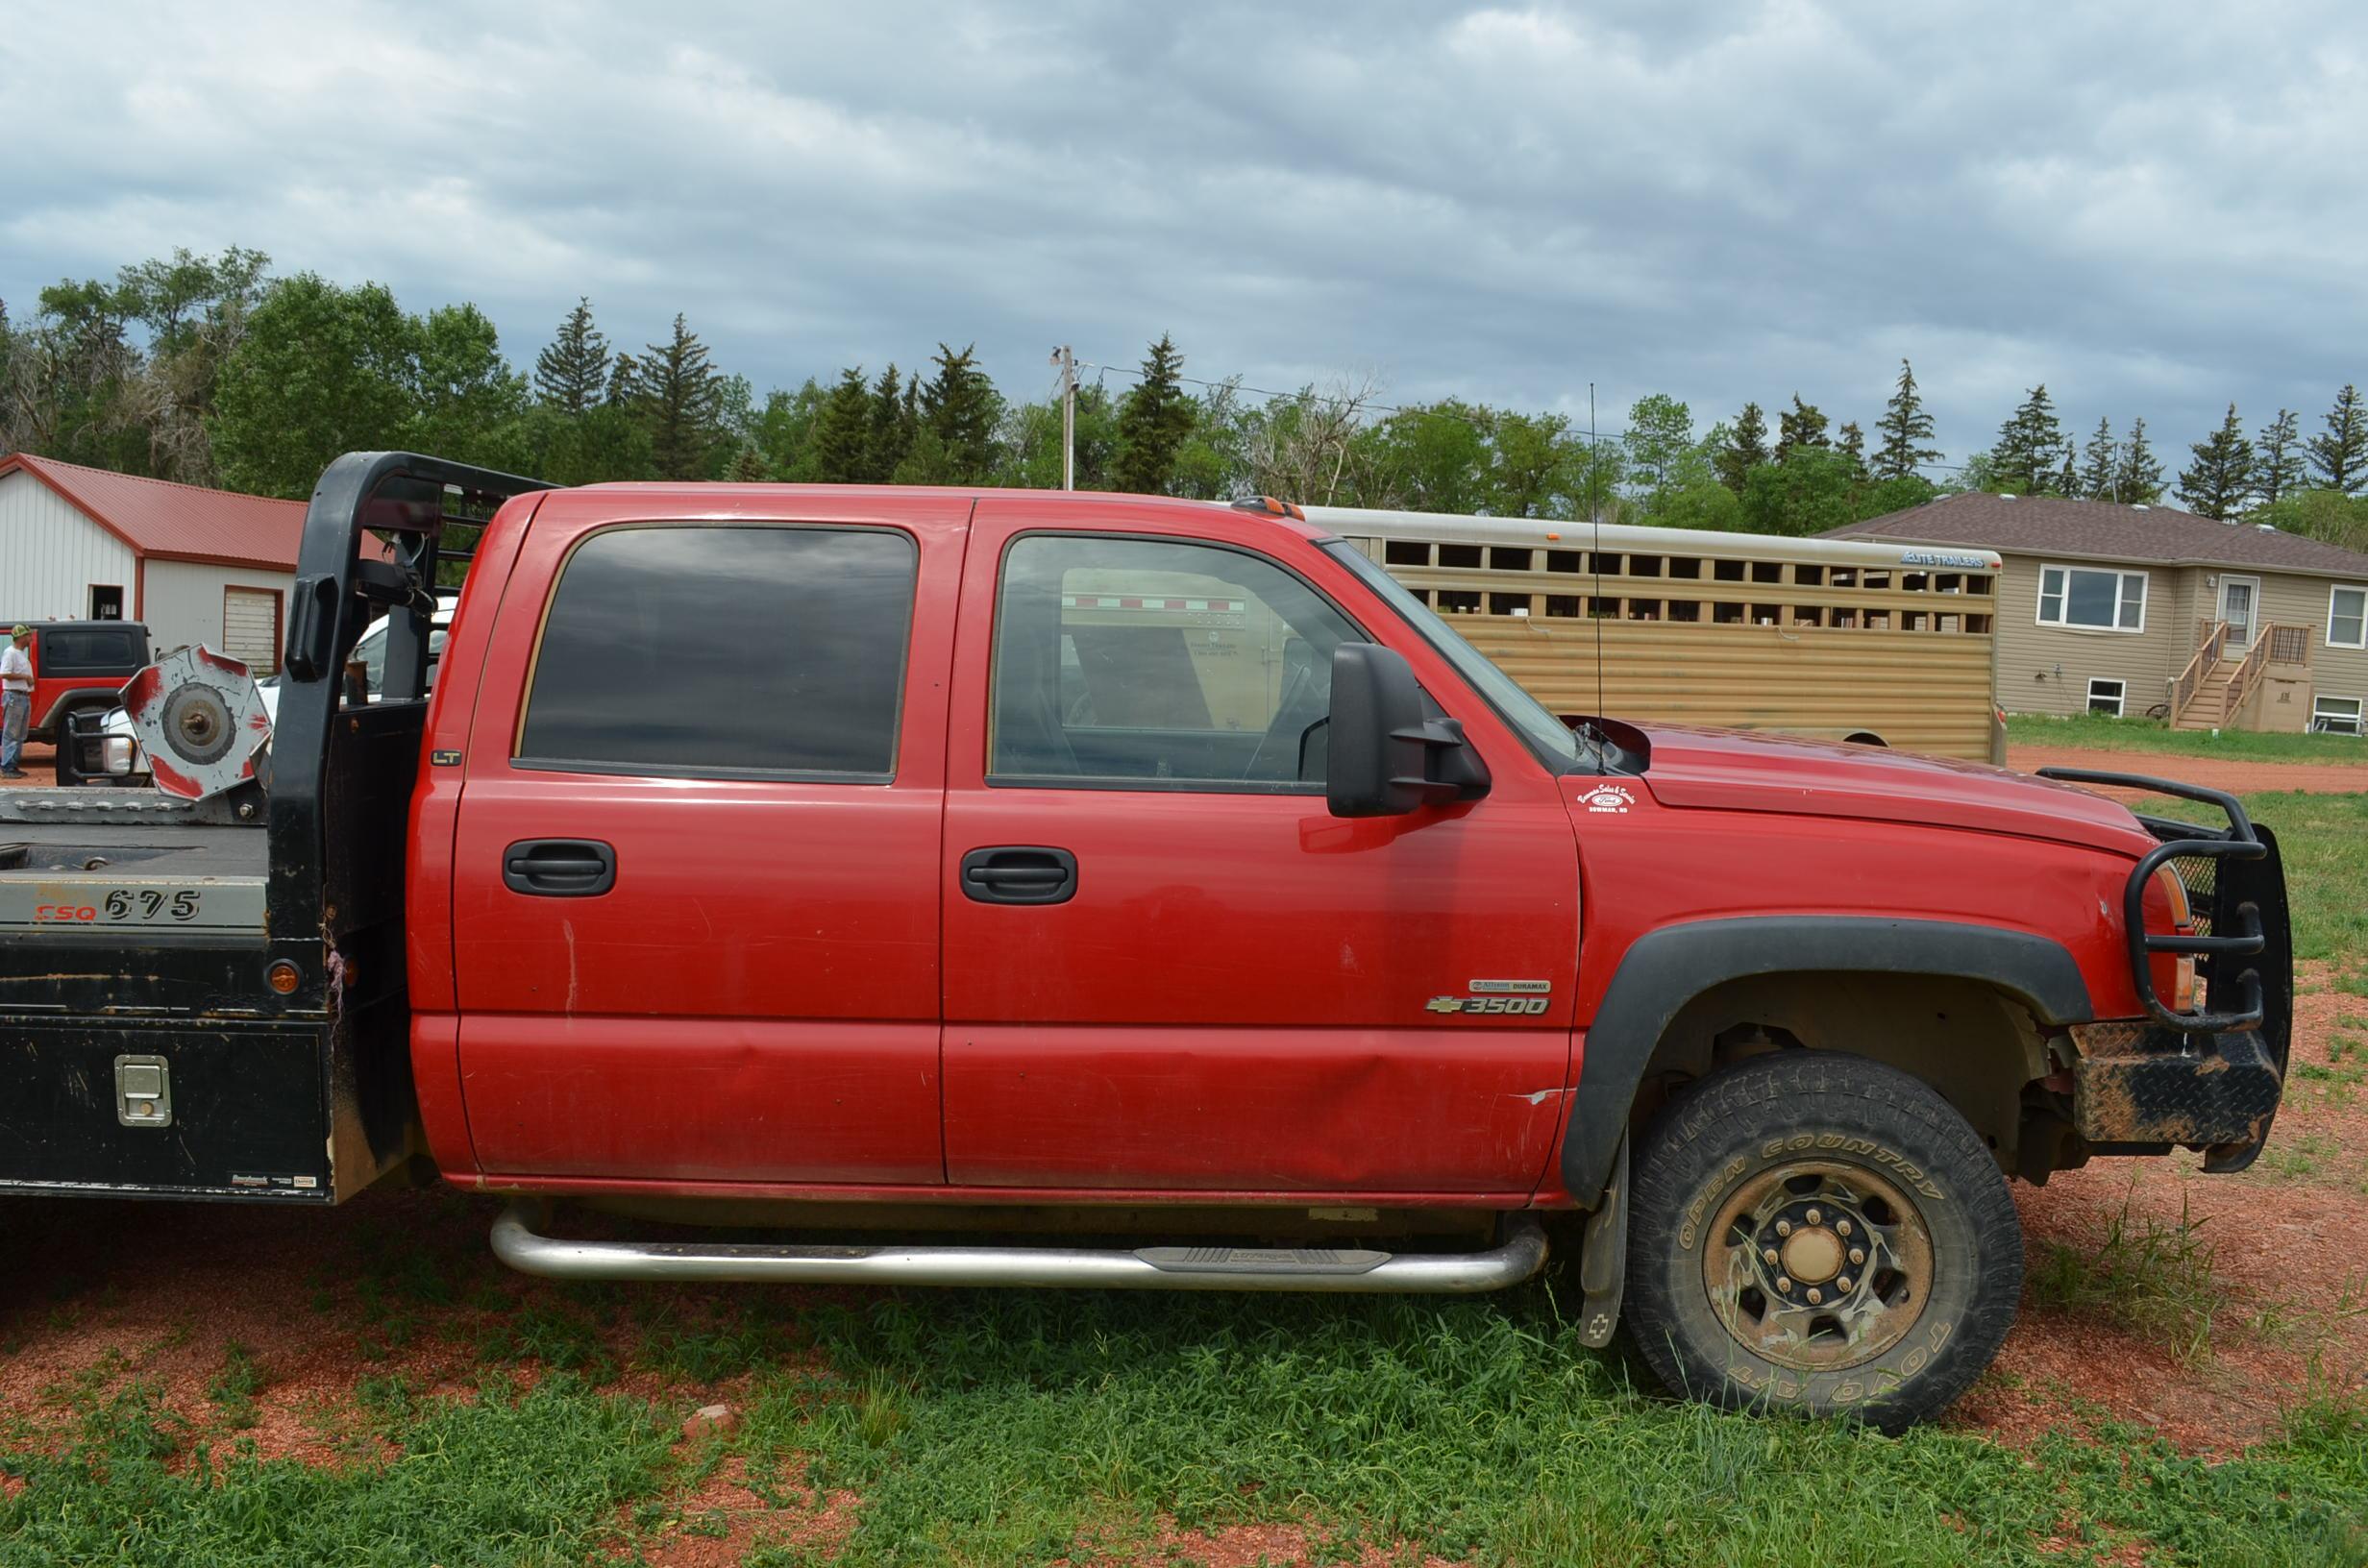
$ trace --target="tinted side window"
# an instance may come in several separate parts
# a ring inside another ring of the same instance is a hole
[[[82,673],[134,673],[144,663],[136,635],[128,629],[94,629],[52,630],[36,639],[44,674],[59,676]]]
[[[596,772],[787,773],[885,781],[894,772],[897,723],[917,569],[917,547],[902,533],[875,529],[671,526],[618,529],[592,535],[577,548],[562,570],[541,633],[519,748],[520,761]]]
[[[1003,560],[998,611],[990,772],[999,783],[1056,780],[1150,781],[1154,788],[1314,790],[1322,786],[1332,652],[1359,633],[1305,582],[1270,562],[1241,551],[1182,542],[1047,534],[1015,540]]]

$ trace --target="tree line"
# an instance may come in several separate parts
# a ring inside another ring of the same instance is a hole
[[[382,284],[342,285],[308,271],[275,277],[263,253],[234,247],[211,257],[182,252],[46,288],[21,324],[0,301],[0,452],[22,450],[130,473],[274,496],[305,497],[328,460],[348,449],[410,448],[570,484],[620,479],[736,479],[1054,487],[1060,480],[1059,398],[1013,398],[997,387],[970,347],[942,342],[908,365],[852,366],[764,394],[721,367],[682,315],[660,342],[613,344],[585,298],[565,311],[527,370],[512,365],[488,317],[468,302],[408,314]],[[1392,406],[1373,381],[1308,385],[1280,396],[1185,376],[1182,352],[1163,335],[1135,368],[1098,376],[1075,391],[1074,465],[1079,487],[1216,498],[1255,491],[1320,503],[1811,534],[1965,489],[2153,504],[2171,487],[2141,417],[2074,437],[2044,385],[2034,387],[1988,446],[1948,469],[1911,365],[1904,359],[1872,429],[1792,396],[1770,421],[1757,401],[1700,433],[1688,404],[1659,393],[1636,401],[1616,434],[1596,440],[1566,416],[1451,399]],[[2368,411],[2348,384],[2312,433],[2287,409],[2249,435],[2232,405],[2177,476],[2176,492],[2191,510],[2215,518],[2250,518],[2361,547],[2368,532]]]

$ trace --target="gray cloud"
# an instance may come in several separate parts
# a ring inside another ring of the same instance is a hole
[[[22,303],[42,283],[170,250],[254,244],[287,268],[389,282],[411,307],[474,298],[523,362],[580,291],[620,342],[655,338],[678,308],[760,387],[974,339],[1007,391],[1037,391],[1052,343],[1122,365],[1172,330],[1198,373],[1272,385],[1374,369],[1398,400],[1444,395],[1582,411],[1592,380],[1609,417],[1646,390],[1688,398],[1702,422],[1799,390],[1838,417],[1872,422],[1902,355],[1914,358],[1953,454],[1986,443],[2026,385],[2044,380],[2077,427],[2141,413],[2165,445],[2198,437],[2232,397],[2257,425],[2282,403],[2314,419],[2340,382],[2368,377],[2361,149],[2368,139],[2368,38],[2347,4],[1655,5],[1537,7],[1009,4],[868,7],[519,5],[493,12],[423,0],[409,5],[21,6],[0,41],[12,112],[0,231],[0,294]]]

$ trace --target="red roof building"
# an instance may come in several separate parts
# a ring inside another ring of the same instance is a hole
[[[12,620],[130,619],[146,623],[157,652],[198,642],[245,661],[260,674],[277,671],[284,613],[307,505],[112,473],[21,453],[0,457],[0,615]]]

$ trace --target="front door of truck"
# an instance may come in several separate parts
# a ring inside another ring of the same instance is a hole
[[[594,494],[555,497],[538,513],[499,612],[481,690],[516,696],[480,703],[453,846],[459,1078],[476,1158],[491,1174],[670,1182],[935,1184],[943,1178],[938,1099],[938,851],[943,801],[944,694],[965,501],[849,499],[829,516],[614,519],[615,502]]]
[[[1526,1192],[1544,1170],[1561,1112],[1577,947],[1578,876],[1573,830],[1547,774],[1435,659],[1416,663],[1435,697],[1468,724],[1495,774],[1488,798],[1401,818],[1344,821],[1326,812],[1324,741],[1332,649],[1369,634],[1341,604],[1357,593],[1307,540],[1215,508],[1184,537],[1173,513],[1109,502],[1105,533],[1079,533],[1076,511],[1016,497],[980,501],[967,559],[954,705],[944,872],[946,1134],[949,1180],[972,1186],[1311,1192]]]

